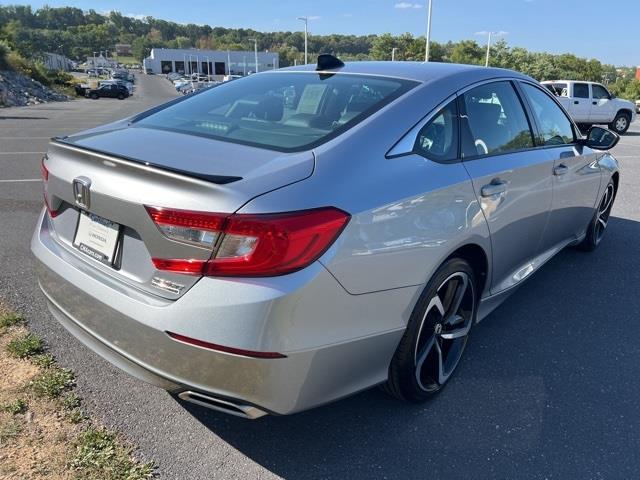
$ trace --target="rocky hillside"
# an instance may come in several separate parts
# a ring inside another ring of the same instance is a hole
[[[71,99],[65,95],[56,92],[38,82],[19,73],[12,71],[2,70],[0,73],[0,107],[23,106],[45,103],[53,101],[65,101]]]

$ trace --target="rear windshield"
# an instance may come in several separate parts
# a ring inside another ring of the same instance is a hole
[[[294,151],[312,148],[347,130],[383,106],[415,86],[417,82],[351,74],[281,73],[269,73],[256,75],[224,83],[146,116],[135,122],[139,126],[165,129],[282,151]]]

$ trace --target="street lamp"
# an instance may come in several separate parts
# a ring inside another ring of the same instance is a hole
[[[250,38],[249,41],[253,41],[254,43],[255,64],[255,73],[259,73],[258,62],[257,42],[257,39],[253,38]]]
[[[425,58],[425,62],[429,61],[430,44],[431,30],[432,4],[432,0],[428,0],[427,26],[426,35]]]
[[[398,51],[398,48],[397,47],[393,47],[392,50],[391,61],[395,61],[395,53],[397,49]]]
[[[304,34],[305,61],[305,65],[308,64],[308,17],[297,17],[297,19],[303,21],[305,25]]]
[[[488,67],[489,63],[490,53],[491,42],[492,36],[503,36],[507,34],[509,32],[501,31],[494,32],[492,31],[479,31],[481,32],[476,32],[476,35],[488,35],[487,48],[486,52],[485,67]]]

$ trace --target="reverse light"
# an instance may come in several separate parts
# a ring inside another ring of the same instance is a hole
[[[180,273],[213,276],[236,276],[253,277],[282,275],[305,268],[319,258],[330,246],[340,234],[350,219],[350,215],[336,208],[330,207],[292,212],[269,214],[236,214],[232,215],[164,209],[156,207],[146,207],[153,220],[168,238],[186,243],[213,247],[210,260],[171,259],[152,259],[156,269]]]
[[[221,231],[226,215],[202,212],[196,212],[181,210],[171,210],[162,208],[146,206],[147,211],[162,233],[170,239],[199,246],[211,248],[213,247]]]

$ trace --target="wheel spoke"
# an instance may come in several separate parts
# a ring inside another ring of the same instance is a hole
[[[606,191],[602,202],[603,206],[600,210],[599,214],[603,214],[607,212],[611,206],[611,205],[613,198],[613,193],[612,191],[613,187],[609,186]]]
[[[435,343],[435,347],[437,352],[438,362],[438,382],[441,386],[442,385],[446,382],[447,377],[445,376],[444,371],[443,358],[442,351],[439,344],[436,339]]]
[[[602,218],[602,216],[599,216],[598,219],[599,224],[601,225],[601,229],[603,230],[605,229],[607,225],[607,221]]]
[[[471,323],[469,320],[468,324],[456,329],[455,329],[440,333],[440,338],[447,340],[452,340],[466,336],[469,332],[471,327]]]
[[[457,284],[454,298],[452,302],[451,306],[448,311],[449,316],[453,318],[457,314],[465,294],[467,290],[468,282],[468,276],[464,274],[459,277],[460,279]]]
[[[436,294],[431,300],[427,307],[426,311],[425,316],[430,312],[432,308],[436,307],[441,316],[445,316],[445,310],[442,302],[439,296]]]

